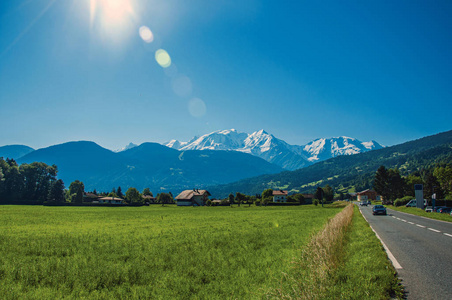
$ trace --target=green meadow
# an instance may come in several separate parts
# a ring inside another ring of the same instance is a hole
[[[163,299],[178,298],[206,299],[265,298],[268,290],[278,286],[284,272],[290,268],[291,261],[301,247],[308,243],[313,234],[319,231],[327,221],[341,211],[342,207],[323,208],[310,205],[294,207],[197,207],[156,206],[144,207],[55,207],[33,206],[0,206],[0,294],[3,299],[30,299],[81,298],[100,299],[123,298]]]

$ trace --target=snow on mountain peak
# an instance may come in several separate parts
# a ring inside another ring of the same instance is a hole
[[[182,143],[175,140],[165,144],[166,146],[183,151],[188,150],[230,150],[248,153],[262,158],[281,167],[292,170],[303,167],[318,161],[341,155],[351,155],[383,147],[374,141],[364,143],[354,138],[343,136],[332,138],[323,138],[317,139],[303,146],[290,145],[268,133],[262,129],[249,134],[240,132],[234,129],[216,131],[202,136],[193,138],[191,141]]]
[[[138,145],[131,142],[129,144],[124,147],[119,149],[113,150],[115,152],[120,152],[124,151],[137,147]]]

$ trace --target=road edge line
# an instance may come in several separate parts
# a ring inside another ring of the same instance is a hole
[[[367,219],[363,214],[360,208],[359,210],[362,216],[366,221],[376,236],[380,241],[387,254],[387,255],[393,266],[396,270],[398,270],[403,269],[389,249],[386,245],[382,240],[378,234],[370,224]]]
[[[398,213],[400,213],[412,216],[419,217],[424,219],[436,221],[441,222],[448,224],[452,224],[452,222],[451,222],[440,220],[435,219],[422,216],[417,215],[404,212],[398,211],[390,208],[386,208],[388,209]]]

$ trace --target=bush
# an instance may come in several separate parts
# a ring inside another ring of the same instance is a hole
[[[261,202],[260,200],[256,200],[255,203],[256,206],[260,206]]]
[[[319,200],[318,199],[314,199],[313,202],[313,203],[316,207],[319,203]]]
[[[397,206],[402,206],[406,205],[409,201],[413,199],[413,197],[411,196],[406,196],[402,198],[400,198],[395,200],[394,205],[394,206],[399,207]]]
[[[211,206],[212,204],[212,202],[209,198],[206,202],[206,206]]]

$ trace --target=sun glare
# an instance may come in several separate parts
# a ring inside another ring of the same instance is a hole
[[[91,22],[98,16],[102,18],[102,23],[107,26],[120,25],[125,22],[128,18],[136,16],[132,4],[132,0],[90,0],[90,4]]]

